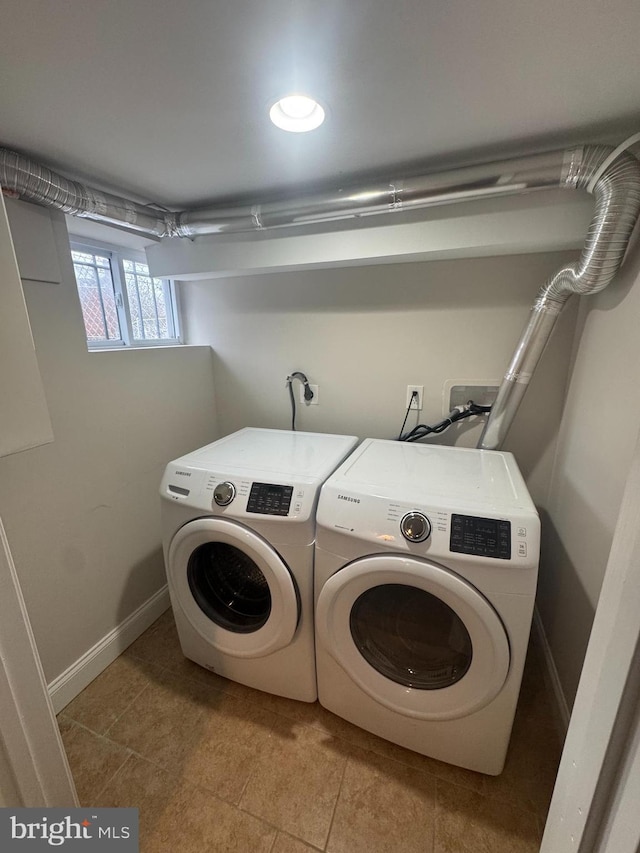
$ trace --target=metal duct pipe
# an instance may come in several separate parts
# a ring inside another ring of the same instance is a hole
[[[444,172],[277,201],[234,207],[214,206],[180,212],[167,212],[107,193],[66,178],[16,152],[0,148],[0,185],[28,200],[153,237],[188,237],[227,232],[244,232],[376,214],[547,188],[586,189],[594,193],[597,204],[579,262],[563,268],[542,288],[533,307],[532,314],[507,371],[478,446],[484,449],[500,448],[563,306],[571,294],[595,293],[608,285],[620,266],[640,208],[640,163],[627,153],[614,160],[590,186],[613,149],[602,146],[589,146],[450,170]]]
[[[164,213],[124,198],[107,193],[66,178],[18,153],[0,147],[0,186],[26,200],[58,209],[66,213],[122,227],[140,234],[156,235],[164,229]]]
[[[247,231],[322,222],[451,203],[485,197],[514,194],[527,190],[566,186],[572,180],[582,148],[569,151],[560,151],[461,168],[433,174],[399,179],[386,183],[376,183],[300,197],[229,209],[213,206],[183,212],[176,215],[175,232],[176,236],[191,237],[214,233]]]
[[[569,297],[574,294],[585,295],[600,292],[610,283],[621,265],[628,243],[640,210],[640,164],[635,157],[623,152],[607,167],[597,180],[593,188],[596,204],[582,253],[578,261],[560,269],[541,289],[533,306],[529,321],[517,346],[478,444],[478,448],[493,450],[501,447],[533,374],[560,314]],[[576,189],[586,189],[611,151],[610,147],[592,146],[584,149],[584,157],[574,181]]]
[[[290,199],[235,207],[213,206],[179,212],[168,212],[101,191],[78,182],[70,180],[16,152],[0,148],[0,185],[26,200],[56,208],[70,214],[111,224],[153,237],[179,236],[191,238],[207,234],[250,231],[383,213],[554,187],[571,187],[582,156],[582,148],[542,154],[456,169],[434,174],[399,179],[388,183],[377,183]]]

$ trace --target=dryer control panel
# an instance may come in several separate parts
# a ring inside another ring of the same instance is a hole
[[[451,513],[450,551],[458,553],[509,560],[511,556],[511,523],[507,520],[485,518]]]
[[[288,516],[293,493],[293,486],[257,482],[253,481],[247,504],[247,512],[260,514],[284,516]]]

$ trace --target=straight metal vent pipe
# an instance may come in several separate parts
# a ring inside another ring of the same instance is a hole
[[[573,186],[575,170],[582,157],[582,148],[554,152],[466,167],[434,174],[401,178],[389,182],[375,183],[288,199],[233,207],[212,206],[183,211],[164,211],[158,206],[144,205],[69,179],[17,152],[0,147],[0,185],[25,200],[52,207],[73,215],[119,226],[152,237],[194,237],[218,233],[243,232],[329,221],[503,195],[511,195],[530,190]]]
[[[613,150],[604,146],[586,146],[446,171],[266,203],[233,207],[213,206],[178,212],[166,211],[151,205],[143,205],[68,179],[14,151],[0,148],[0,185],[20,198],[155,238],[168,237],[195,237],[209,234],[253,231],[384,213],[549,188],[582,189],[592,192],[597,202],[580,260],[559,270],[539,292],[529,322],[517,346],[478,446],[483,449],[500,448],[563,306],[573,293],[590,294],[606,288],[621,264],[640,208],[640,162],[624,152],[597,174]]]

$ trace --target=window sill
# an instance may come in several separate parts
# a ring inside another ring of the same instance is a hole
[[[156,351],[202,348],[203,345],[187,344],[169,344],[165,345],[161,345],[134,347],[130,346],[91,348],[87,350],[91,354],[102,354],[118,352],[118,353],[129,352],[149,352]]]

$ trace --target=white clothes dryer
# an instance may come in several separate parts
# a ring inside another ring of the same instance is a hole
[[[317,698],[313,621],[313,568],[316,508],[321,484],[357,444],[356,437],[299,432],[246,428],[171,462],[166,469],[161,483],[163,543],[169,590],[182,650],[186,657],[223,676],[263,691],[310,702]]]
[[[425,755],[494,776],[503,769],[523,671],[534,605],[539,553],[539,518],[512,454],[368,439],[342,464],[323,486],[319,502],[315,569],[317,674],[320,703],[332,712],[384,738]]]

